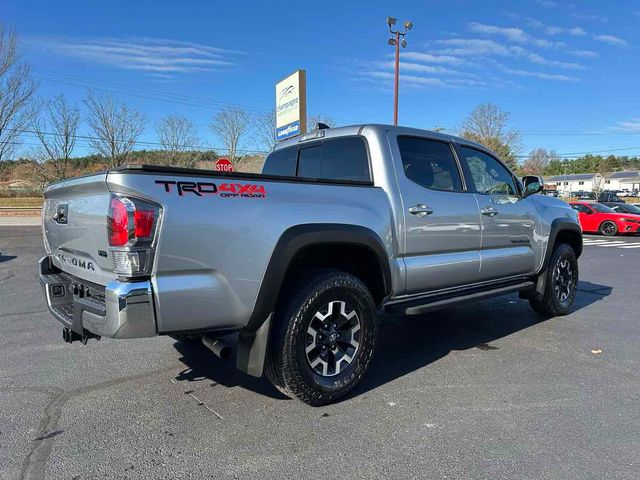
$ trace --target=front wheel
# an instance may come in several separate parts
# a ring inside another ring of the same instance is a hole
[[[548,268],[544,274],[547,276],[544,294],[542,297],[535,297],[530,299],[530,305],[537,312],[549,316],[560,316],[568,314],[573,303],[577,292],[578,276],[578,264],[575,252],[568,244],[559,244],[553,253]]]
[[[605,236],[615,236],[618,232],[618,228],[616,224],[612,221],[606,221],[601,224],[600,229],[599,229],[601,234]]]
[[[279,390],[289,396],[295,397],[312,406],[321,406],[335,401],[347,395],[360,381],[368,369],[374,352],[376,333],[375,310],[373,298],[365,285],[356,277],[345,272],[333,270],[314,271],[296,284],[298,286],[276,312],[266,364],[266,375]]]

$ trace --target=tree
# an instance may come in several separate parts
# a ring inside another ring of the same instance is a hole
[[[543,148],[538,148],[531,151],[525,161],[524,161],[520,170],[523,175],[537,175],[541,176],[544,174],[545,170],[550,163],[555,160],[559,160],[557,154],[553,151],[550,152]]]
[[[64,179],[67,175],[68,164],[75,146],[77,130],[80,122],[80,116],[78,108],[68,104],[62,94],[47,102],[42,116],[34,121],[33,128],[42,146],[42,156],[50,162],[57,179]]]
[[[216,113],[210,126],[211,130],[218,136],[228,152],[229,160],[234,164],[238,162],[237,154],[238,148],[243,138],[247,133],[251,124],[251,116],[245,111],[238,107],[225,108]]]
[[[84,102],[87,107],[87,122],[94,134],[88,141],[95,151],[107,159],[108,167],[117,167],[127,162],[138,138],[142,134],[146,122],[145,118],[141,113],[130,109],[124,104],[117,104],[110,95],[98,95],[89,90]]]
[[[32,121],[36,113],[36,109],[31,101],[36,89],[36,84],[31,78],[29,64],[20,61],[17,51],[17,36],[13,30],[6,31],[0,23],[0,161],[11,157],[20,143],[19,139],[24,130]]]
[[[275,109],[255,116],[253,120],[254,126],[254,141],[258,149],[267,152],[272,150],[276,144],[276,116]]]
[[[339,124],[331,117],[327,115],[319,114],[315,114],[308,117],[307,128],[308,131],[312,131],[318,128],[318,124],[321,123],[328,125],[330,127],[335,127]]]
[[[199,144],[196,128],[190,120],[184,117],[176,116],[168,116],[159,121],[155,127],[161,145],[163,150],[160,158],[160,162],[165,165],[169,165],[187,167],[193,167],[197,159],[197,151]]]
[[[514,170],[517,166],[517,156],[521,148],[521,134],[518,130],[512,129],[507,129],[507,123],[510,114],[506,112],[496,105],[491,103],[482,103],[475,107],[469,116],[463,123],[461,127],[461,136],[467,139],[474,141],[483,145],[497,153],[508,166]]]

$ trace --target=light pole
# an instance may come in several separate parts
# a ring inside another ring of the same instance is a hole
[[[398,30],[394,32],[393,27],[396,23],[397,19],[393,17],[387,17],[387,23],[389,27],[389,31],[392,36],[388,41],[389,44],[395,46],[395,72],[394,95],[394,125],[398,125],[398,101],[399,79],[399,67],[400,45],[405,48],[407,44],[405,37],[407,33],[413,26],[412,22],[408,21],[404,22],[404,31],[401,32]]]

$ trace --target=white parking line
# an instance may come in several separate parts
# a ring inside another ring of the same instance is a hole
[[[627,249],[635,249],[640,248],[640,242],[637,241],[633,242],[629,242],[621,240],[592,238],[586,237],[583,241],[584,246],[592,246],[605,247]]]

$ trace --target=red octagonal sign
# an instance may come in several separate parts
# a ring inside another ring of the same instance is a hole
[[[221,158],[216,161],[215,167],[215,171],[226,172],[233,172],[234,170],[233,165],[228,159],[224,158]]]

